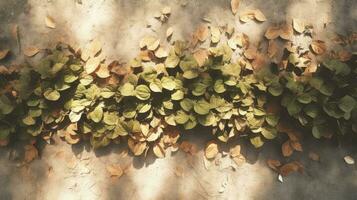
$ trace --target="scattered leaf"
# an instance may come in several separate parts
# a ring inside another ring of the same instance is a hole
[[[240,0],[231,0],[231,9],[233,14],[235,15],[238,11],[239,6],[240,2]]]
[[[27,145],[25,146],[25,150],[24,161],[27,163],[29,163],[38,157],[38,152],[37,148],[33,145]]]
[[[314,152],[309,152],[309,155],[308,155],[311,160],[315,161],[319,161],[320,160],[320,156]]]
[[[45,23],[48,28],[55,29],[56,28],[56,24],[54,20],[51,16],[47,15],[45,19]]]
[[[290,144],[290,140],[289,140],[285,142],[284,142],[282,146],[282,152],[283,156],[288,157],[292,155],[293,153],[293,149]]]
[[[284,165],[281,167],[280,167],[279,171],[282,176],[286,176],[293,172],[295,172],[299,171],[301,173],[303,172],[303,168],[302,164],[296,161],[295,161],[288,163]]]
[[[194,57],[196,61],[200,67],[204,65],[204,64],[208,58],[208,51],[205,49],[200,49],[196,51],[193,54]]]
[[[355,163],[354,159],[350,156],[345,156],[344,159],[345,162],[350,165],[354,165]]]
[[[297,141],[290,141],[290,144],[293,149],[297,151],[302,152],[303,151],[301,143]]]
[[[101,62],[101,58],[99,57],[95,57],[93,58],[89,58],[87,62],[85,64],[84,68],[87,74],[91,74],[92,73],[97,69]]]
[[[153,148],[153,151],[155,155],[159,158],[164,158],[165,156],[165,152],[163,148],[163,147],[160,146],[160,144],[155,144]]]
[[[5,50],[0,50],[0,60],[4,59],[8,54],[10,51],[9,49],[3,49]]]
[[[106,169],[112,178],[113,177],[118,177],[118,178],[122,176],[124,172],[123,171],[120,165],[116,164],[116,165],[113,164],[108,166],[107,165]]]
[[[293,19],[293,27],[295,31],[299,33],[303,33],[305,29],[305,25],[301,20],[297,19]]]
[[[40,50],[39,48],[35,47],[28,47],[24,49],[24,53],[26,56],[31,57],[37,54]]]
[[[209,30],[207,25],[202,24],[199,26],[198,27],[194,35],[200,42],[204,42],[207,38],[209,35]]]
[[[168,52],[162,47],[159,47],[155,52],[155,56],[158,58],[164,58],[168,56]]]
[[[313,42],[312,40],[311,46],[310,44],[311,48],[315,54],[320,55],[325,53],[327,48],[325,42],[320,40],[314,40]]]
[[[218,153],[218,144],[216,142],[212,141],[210,142],[206,145],[205,152],[205,157],[208,159],[212,159],[216,157]]]
[[[269,159],[267,161],[267,165],[272,169],[275,171],[278,171],[278,169],[281,165],[281,162],[279,160]]]

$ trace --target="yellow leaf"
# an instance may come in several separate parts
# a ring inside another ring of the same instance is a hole
[[[233,160],[237,165],[238,166],[239,166],[243,165],[246,161],[245,157],[243,155],[239,155],[237,156],[232,158]]]
[[[122,176],[124,172],[123,171],[120,165],[116,165],[112,164],[114,165],[110,165],[106,167],[106,169],[112,178],[113,177],[118,177],[118,178]]]
[[[4,59],[8,54],[10,51],[9,49],[3,49],[5,50],[0,50],[0,60]]]
[[[216,142],[212,141],[210,142],[206,145],[205,152],[205,157],[208,159],[212,159],[216,157],[218,153],[218,146]]]
[[[304,29],[305,31],[305,26],[303,22],[301,20],[297,19],[293,19],[293,27],[295,31],[299,33],[303,33]]]
[[[218,43],[220,41],[221,33],[218,27],[213,26],[209,29],[211,29],[211,42],[214,43]]]
[[[255,9],[254,12],[254,16],[257,21],[262,22],[263,22],[267,20],[265,16],[259,9]]]
[[[39,48],[35,47],[28,47],[24,49],[24,53],[26,56],[31,57],[37,54],[40,50]]]
[[[54,28],[56,28],[56,24],[54,20],[51,16],[47,15],[45,19],[45,23],[48,28],[56,29]]]
[[[98,67],[101,61],[101,58],[99,57],[95,57],[93,58],[89,58],[89,59],[86,63],[84,67],[84,68],[88,75],[89,74],[90,74],[94,72]]]
[[[233,14],[235,15],[237,13],[239,6],[240,0],[231,0],[231,9]]]
[[[168,52],[162,47],[159,47],[155,52],[155,56],[158,58],[164,58],[168,56]]]
[[[241,146],[240,145],[236,145],[236,146],[230,149],[230,156],[232,157],[236,157],[240,155],[241,155]]]
[[[155,155],[159,158],[164,158],[165,156],[165,152],[163,148],[158,144],[155,144],[153,148],[153,151]]]

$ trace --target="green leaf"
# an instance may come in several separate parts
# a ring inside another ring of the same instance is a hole
[[[72,83],[78,79],[78,76],[76,76],[73,74],[66,74],[64,77],[64,82],[67,83]]]
[[[108,125],[116,125],[118,121],[118,118],[117,113],[113,112],[106,112],[104,113],[103,122],[106,123]]]
[[[31,126],[29,125],[34,125],[36,122],[36,120],[32,117],[28,115],[27,117],[26,115],[26,117],[22,119],[22,122],[26,125]]]
[[[265,119],[268,124],[273,127],[274,127],[278,124],[279,120],[279,116],[278,115],[274,115],[270,114],[271,115],[267,115]]]
[[[174,80],[170,77],[165,77],[165,76],[161,79],[162,87],[170,91],[174,90],[176,88],[176,84]]]
[[[122,96],[134,96],[135,94],[134,87],[135,86],[130,83],[126,83],[120,88],[120,92]]]
[[[5,95],[1,95],[0,98],[0,114],[2,114],[6,115],[12,112],[14,108],[14,107],[9,98]]]
[[[308,105],[304,108],[304,112],[307,113],[305,114],[312,118],[314,118],[318,116],[319,112],[319,107],[318,109],[317,105],[314,105],[310,104]]]
[[[252,138],[251,137],[250,141],[252,145],[256,148],[260,148],[264,143],[261,138],[260,136],[257,136]]]
[[[69,113],[69,117],[70,121],[74,123],[74,122],[78,122],[80,120],[83,113],[84,112],[76,112],[72,111]]]
[[[158,79],[154,79],[153,82],[151,82],[149,86],[151,90],[151,91],[156,92],[162,92],[162,88],[161,81]]]
[[[330,70],[335,72],[335,74],[345,76],[349,74],[350,74],[351,70],[349,66],[346,64],[340,61],[333,59],[329,60],[326,61],[322,63],[326,66],[326,68],[330,69]]]
[[[169,56],[166,58],[165,62],[165,66],[168,68],[174,68],[179,64],[180,60],[181,59],[177,56],[176,56],[175,52],[170,52]]]
[[[142,100],[146,100],[150,98],[151,94],[151,92],[149,88],[145,85],[140,85],[136,87],[135,91],[136,95],[135,95],[138,99]]]
[[[193,79],[197,77],[199,76],[197,75],[199,75],[197,70],[186,70],[188,71],[184,71],[183,76],[184,78],[189,79]]]
[[[101,91],[100,96],[101,96],[106,99],[110,98],[115,95],[115,92],[113,91],[111,91],[111,89],[106,87],[104,88],[102,88]]]
[[[48,89],[44,92],[44,96],[47,100],[52,101],[57,101],[60,97],[60,93],[56,90],[52,90],[54,89],[50,88]]]
[[[177,124],[185,124],[189,119],[189,115],[187,115],[187,113],[183,111],[179,110],[176,114],[175,116],[175,120]]]
[[[97,123],[98,123],[102,120],[103,116],[103,110],[101,105],[98,105],[93,111],[89,113],[88,117],[93,121]]]
[[[297,114],[301,111],[302,107],[302,103],[301,105],[300,103],[296,101],[293,101],[289,103],[287,107],[287,108],[289,115],[293,116]]]
[[[356,100],[352,97],[348,95],[347,95],[343,97],[339,100],[338,105],[338,107],[343,111],[347,113],[351,112],[354,108],[356,105]]]
[[[181,102],[180,100],[180,105],[182,109],[188,112],[193,108],[193,104],[194,104],[192,100],[187,98],[184,98]]]
[[[300,103],[307,104],[309,104],[312,100],[311,95],[307,93],[305,93],[303,94],[298,96],[297,99]]]
[[[194,83],[193,86],[194,87],[192,91],[192,94],[196,96],[200,96],[204,94],[206,91],[207,86],[203,83],[197,82],[199,83]]]
[[[194,103],[194,110],[197,114],[204,115],[208,114],[211,108],[209,103],[205,100],[202,99],[202,100],[197,101],[195,105]]]
[[[219,79],[215,81],[214,88],[215,92],[220,93],[222,93],[226,91],[224,84],[222,79]]]
[[[140,113],[144,113],[148,112],[151,108],[151,104],[143,104],[138,111]]]
[[[275,128],[271,127],[262,127],[261,129],[261,133],[266,139],[270,139],[270,140],[275,138],[277,135],[277,130]]]
[[[93,81],[93,77],[91,75],[88,75],[84,76],[84,77],[80,79],[80,83],[85,86],[86,86],[92,83]]]
[[[279,82],[273,82],[268,88],[269,93],[273,95],[274,96],[280,96],[282,94],[283,90],[283,88]]]
[[[181,90],[177,90],[177,91],[172,94],[171,95],[171,99],[173,100],[177,100],[175,101],[180,100],[184,98],[184,92]]]

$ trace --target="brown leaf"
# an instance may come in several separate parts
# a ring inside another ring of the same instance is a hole
[[[205,49],[200,49],[196,51],[195,51],[193,55],[195,59],[199,66],[203,66],[206,61],[208,58],[208,51]]]
[[[240,155],[241,155],[241,146],[239,145],[237,145],[232,148],[230,148],[230,156],[232,157],[236,157]]]
[[[203,24],[199,26],[196,31],[194,35],[200,42],[204,42],[207,38],[209,35],[209,30],[207,26]]]
[[[170,15],[171,13],[171,7],[167,6],[165,6],[162,10],[162,14],[166,15]]]
[[[292,155],[293,153],[293,149],[290,144],[290,140],[287,140],[287,141],[283,143],[282,148],[282,152],[283,156],[288,157]]]
[[[131,138],[129,138],[128,141],[128,146],[129,148],[135,156],[138,156],[144,153],[144,152],[147,148],[147,143],[145,142],[136,141]]]
[[[8,54],[10,51],[9,49],[3,49],[5,50],[0,50],[0,60],[4,59]]]
[[[161,144],[155,144],[153,148],[153,151],[155,155],[159,158],[164,158],[165,156],[165,150],[163,149],[164,148],[159,145]]]
[[[303,150],[301,143],[297,141],[290,141],[290,144],[293,149],[297,151],[302,152]]]
[[[177,177],[183,177],[184,175],[184,171],[183,167],[177,166],[176,168],[175,166],[174,172]]]
[[[95,72],[98,77],[101,78],[108,78],[110,75],[108,68],[108,66],[104,64],[100,64],[100,65],[97,71]]]
[[[45,23],[48,28],[56,29],[54,28],[56,28],[56,24],[54,20],[51,16],[47,15],[45,19]]]
[[[265,33],[265,37],[270,40],[273,39],[278,38],[280,36],[281,30],[280,32],[280,27],[274,26],[270,26],[272,27],[268,27],[267,31]]]
[[[0,148],[2,146],[3,147],[8,145],[9,144],[9,140],[7,139],[0,139]]]
[[[37,148],[33,145],[27,145],[25,146],[25,150],[24,161],[28,163],[29,163],[38,157],[38,152]]]
[[[246,160],[244,156],[243,155],[239,155],[237,156],[232,158],[233,160],[237,165],[238,166],[240,166],[244,164],[245,162],[246,164]]]
[[[320,55],[325,53],[327,48],[325,42],[320,40],[315,40],[311,43],[310,47],[311,45],[311,48],[315,54]]]
[[[281,162],[278,160],[272,159],[268,159],[267,161],[267,165],[272,169],[275,171],[278,171],[278,169],[281,165]]]
[[[29,56],[27,57],[31,57],[37,54],[40,50],[39,48],[35,47],[28,47],[24,49],[24,55]]]
[[[278,51],[278,47],[277,43],[273,40],[269,40],[268,49],[268,55],[271,59],[272,58],[276,56]]]
[[[320,160],[320,156],[314,152],[309,152],[309,155],[308,155],[311,160],[315,161],[319,161]]]
[[[352,57],[352,53],[348,51],[344,50],[343,50],[338,53],[339,59],[340,61],[345,62],[351,59]]]
[[[197,151],[197,149],[195,145],[190,143],[187,141],[183,141],[180,145],[180,149],[187,153],[191,153],[189,154],[194,155]]]
[[[249,10],[246,10],[240,14],[240,19],[241,21],[246,23],[255,18],[255,10],[247,9]]]
[[[205,155],[207,159],[212,159],[216,157],[218,153],[218,144],[214,141],[209,142],[206,146],[205,151]]]
[[[240,1],[241,0],[231,0],[231,9],[233,14],[235,15],[237,12],[239,7]]]
[[[280,33],[280,37],[283,39],[287,40],[291,40],[291,38],[293,34],[293,30],[291,24],[286,23],[282,25],[280,29],[281,30]]]
[[[106,169],[112,178],[113,177],[118,177],[118,178],[122,176],[124,172],[123,171],[120,165],[116,164],[116,165],[113,164],[108,166],[107,165]]]
[[[293,172],[295,172],[300,171],[298,172],[303,173],[303,168],[302,164],[296,161],[295,161],[288,163],[284,165],[281,168],[280,166],[279,172],[282,176],[286,176]]]
[[[295,31],[299,33],[303,33],[303,32],[305,29],[305,25],[301,20],[297,19],[293,19],[293,27]]]
[[[81,55],[81,58],[85,61],[86,61],[91,57],[95,57],[102,49],[102,44],[99,39],[96,38],[91,41],[90,42],[84,49]]]

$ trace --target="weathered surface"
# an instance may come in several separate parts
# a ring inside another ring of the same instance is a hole
[[[126,156],[124,147],[116,145],[94,152],[85,144],[72,147],[59,140],[53,145],[47,145],[41,149],[40,158],[29,165],[21,165],[22,148],[20,144],[0,149],[0,199],[217,199],[355,199],[357,194],[357,171],[355,165],[349,166],[342,160],[345,155],[350,155],[357,160],[357,148],[347,143],[337,143],[329,141],[317,142],[309,137],[303,141],[304,153],[295,153],[294,158],[283,159],[279,145],[283,138],[265,146],[259,151],[252,149],[249,145],[243,144],[243,151],[247,158],[248,162],[234,171],[214,166],[208,170],[204,167],[202,147],[210,138],[209,133],[187,133],[187,139],[198,145],[199,153],[192,157],[180,152],[164,159],[153,159],[154,155],[149,155],[147,159]],[[228,0],[175,0],[169,1],[145,0],[81,0],[59,0],[55,1],[21,0],[6,1],[0,0],[0,48],[10,48],[13,53],[4,63],[22,62],[24,58],[16,42],[11,37],[10,27],[18,23],[19,29],[21,49],[31,46],[42,48],[53,46],[58,40],[64,40],[76,46],[82,47],[93,38],[97,38],[104,43],[103,54],[108,56],[108,60],[115,58],[125,62],[137,54],[139,40],[148,33],[164,38],[166,30],[170,25],[175,29],[172,40],[187,39],[198,24],[202,23],[202,17],[209,18],[214,24],[221,25],[228,23],[234,24],[236,29],[247,34],[254,43],[261,41],[267,26],[297,17],[314,25],[314,36],[325,39],[331,38],[335,32],[345,34],[356,30],[357,11],[357,2],[352,0],[335,1],[331,0],[242,0],[238,13],[248,8],[259,8],[269,20],[263,23],[250,22],[243,25],[230,11],[230,4]],[[305,167],[305,174],[293,174],[285,178],[282,184],[277,179],[277,174],[268,168],[265,162],[269,157],[287,161],[295,159],[301,160]],[[166,5],[171,5],[172,13],[168,21],[161,25],[154,17],[154,13]],[[105,166],[116,163],[127,169],[120,179],[110,178]],[[53,17],[57,26],[56,30],[47,28],[44,22],[46,15]],[[320,162],[309,160],[307,155],[311,149],[322,157]],[[298,38],[303,42],[310,38]]]

